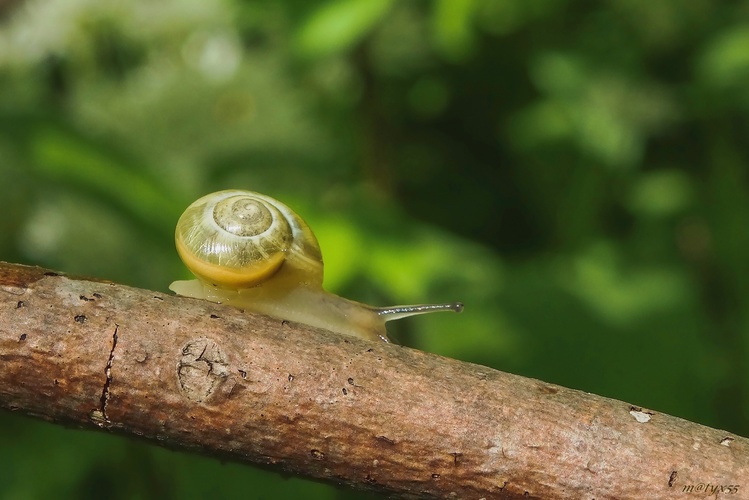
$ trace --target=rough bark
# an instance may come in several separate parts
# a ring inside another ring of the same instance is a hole
[[[621,402],[390,344],[365,341],[193,299],[176,297],[111,283],[68,277],[39,268],[0,263],[0,407],[57,422],[145,437],[156,443],[265,466],[290,473],[405,497],[594,499],[707,497],[719,495],[749,498],[749,439]]]

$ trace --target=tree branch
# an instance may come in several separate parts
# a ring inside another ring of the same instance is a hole
[[[683,498],[687,491],[699,497],[736,490],[737,498],[749,494],[749,440],[625,403],[390,344],[365,341],[193,299],[176,297],[110,283],[62,276],[39,268],[0,263],[0,406],[51,421],[145,437],[160,444],[254,464],[363,489],[418,498],[448,497],[465,498]]]

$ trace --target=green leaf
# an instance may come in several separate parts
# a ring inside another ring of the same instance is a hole
[[[39,132],[34,140],[32,153],[37,171],[51,180],[63,181],[98,194],[110,200],[113,204],[121,206],[132,216],[160,232],[170,231],[176,220],[180,210],[180,202],[168,196],[168,190],[143,173],[111,156],[82,141],[53,129],[49,128]]]
[[[324,57],[343,52],[350,49],[367,35],[388,12],[392,4],[392,0],[335,0],[324,4],[314,13],[300,29],[296,41],[297,51],[301,56],[312,59]]]
[[[730,30],[719,34],[715,39],[708,43],[697,63],[697,72],[703,80],[715,86],[745,85],[746,79],[749,75],[749,25],[738,25]]]
[[[475,0],[440,0],[435,6],[432,21],[432,27],[435,44],[442,54],[448,59],[454,61],[462,60],[472,53],[475,45],[475,29],[472,23],[479,5]]]

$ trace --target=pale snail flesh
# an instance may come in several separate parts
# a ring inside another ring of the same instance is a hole
[[[385,325],[387,321],[435,311],[462,311],[462,303],[381,307],[373,307],[337,296],[322,289],[323,261],[316,237],[304,221],[286,205],[270,197],[250,191],[227,190],[206,195],[190,205],[178,220],[175,236],[177,251],[181,259],[197,279],[172,282],[170,289],[180,295],[226,304],[275,317],[366,339],[389,341]]]

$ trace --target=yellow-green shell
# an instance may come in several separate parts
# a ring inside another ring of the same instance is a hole
[[[300,284],[321,285],[323,274],[322,257],[316,238],[303,220],[287,206],[272,198],[251,191],[227,190],[206,195],[190,205],[179,219],[175,235],[177,251],[185,264],[201,281],[217,287],[237,290],[256,286],[275,274],[283,267],[287,275],[293,275]]]

